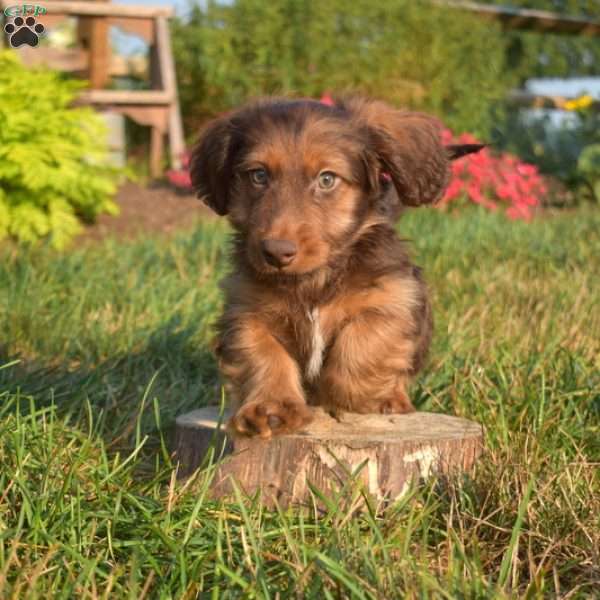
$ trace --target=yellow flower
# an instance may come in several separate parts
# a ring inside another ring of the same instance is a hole
[[[590,94],[586,94],[578,98],[568,101],[564,103],[564,109],[569,111],[584,110],[590,106],[594,103],[594,99]]]

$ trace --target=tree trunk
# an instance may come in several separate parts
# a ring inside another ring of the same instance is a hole
[[[275,499],[282,506],[293,504],[312,504],[313,487],[328,495],[340,489],[354,477],[364,485],[364,489],[375,502],[392,501],[401,497],[414,479],[426,479],[432,474],[448,475],[452,472],[470,470],[483,449],[483,429],[480,425],[464,419],[445,415],[421,412],[404,415],[385,415],[346,413],[337,421],[319,408],[314,408],[314,421],[302,431],[265,440],[253,438],[230,437],[223,429],[229,415],[225,414],[219,421],[219,407],[207,407],[178,417],[176,424],[176,451],[181,476],[189,475],[204,463],[208,464],[208,456],[214,451],[217,458],[224,454],[223,460],[218,461],[212,487],[213,497],[229,496],[233,491],[232,478],[247,495],[260,490],[264,501],[271,505]]]

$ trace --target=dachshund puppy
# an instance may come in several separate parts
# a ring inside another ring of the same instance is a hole
[[[268,99],[243,108],[210,123],[203,132],[190,160],[192,183],[200,198],[219,215],[227,215],[235,232],[232,254],[234,271],[223,283],[227,305],[218,325],[217,356],[237,410],[229,426],[239,434],[264,437],[296,430],[310,422],[309,404],[321,405],[331,412],[404,413],[415,410],[408,396],[408,383],[423,364],[432,337],[432,316],[426,288],[419,269],[411,264],[406,247],[392,227],[402,207],[435,203],[443,194],[449,180],[451,159],[481,149],[481,145],[443,147],[440,141],[440,123],[427,115],[397,110],[381,102],[349,98],[331,106],[308,100]]]

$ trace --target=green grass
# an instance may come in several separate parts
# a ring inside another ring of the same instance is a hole
[[[421,209],[406,216],[400,231],[414,241],[414,252],[432,287],[437,325],[430,364],[415,385],[413,395],[421,409],[453,413],[483,422],[486,428],[486,454],[471,477],[442,486],[433,481],[416,488],[382,514],[352,513],[352,497],[335,498],[324,514],[295,510],[269,512],[253,501],[212,502],[206,495],[209,474],[202,471],[186,483],[176,483],[168,449],[175,415],[218,398],[216,366],[209,350],[211,327],[222,303],[216,282],[227,267],[224,251],[225,226],[208,224],[174,238],[123,244],[110,242],[60,255],[49,250],[0,250],[0,468],[0,598],[56,597],[73,598],[230,598],[414,598],[593,597],[600,588],[600,214],[589,211],[548,217],[532,224],[510,223],[500,217],[470,211],[459,217]]]

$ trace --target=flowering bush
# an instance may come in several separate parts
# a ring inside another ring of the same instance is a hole
[[[495,155],[487,147],[478,153],[472,154],[453,162],[451,182],[441,202],[442,206],[463,199],[494,211],[503,208],[510,219],[519,219],[530,220],[541,203],[541,198],[547,191],[547,185],[535,166],[521,161],[516,157],[507,153]],[[442,137],[443,144],[473,144],[478,142],[471,134],[464,134],[456,138],[450,130],[444,130]]]
[[[453,162],[451,182],[441,202],[442,207],[462,200],[477,204],[494,211],[503,208],[510,219],[519,219],[530,220],[541,203],[541,198],[547,191],[546,183],[535,166],[521,161],[515,156],[508,154],[494,155],[487,147],[478,153],[470,155]],[[171,184],[182,189],[191,189],[191,181],[188,169],[190,155],[186,153],[182,158],[182,169],[177,171],[167,171],[167,177]],[[473,144],[478,143],[474,136],[465,133],[456,139],[450,130],[444,130],[442,138],[444,144]]]

